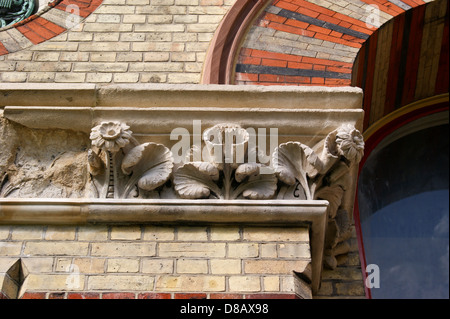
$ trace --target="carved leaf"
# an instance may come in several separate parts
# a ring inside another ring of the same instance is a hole
[[[196,199],[209,198],[212,191],[218,198],[221,194],[221,191],[214,182],[219,180],[219,170],[215,165],[205,162],[196,162],[190,163],[184,165],[177,170],[174,175],[174,180],[175,190],[180,197],[184,199]]]
[[[298,180],[304,189],[307,195],[307,199],[312,199],[312,198],[308,184],[308,177],[313,178],[321,171],[323,164],[319,158],[312,149],[307,146],[297,142],[290,142],[279,146],[275,151],[273,157],[273,163],[275,171],[279,179],[288,185],[295,185]]]
[[[326,140],[325,138],[324,153],[328,156],[334,158],[338,158],[339,156],[339,152],[338,147],[336,143],[337,133],[338,135],[338,130],[336,130],[327,135]]]
[[[173,159],[172,154],[169,149],[162,145],[153,143],[145,143],[133,148],[124,158],[122,162],[122,171],[127,175],[132,174],[130,180],[127,184],[125,195],[127,195],[136,184],[142,189],[147,191],[151,191],[163,185],[169,178],[172,172],[173,164]]]
[[[9,183],[9,178],[7,173],[4,173],[3,176],[0,176],[0,198],[3,198],[8,196],[12,189],[11,185]]]
[[[294,180],[303,174],[308,174],[309,177],[314,178],[318,173],[321,168],[322,164],[319,158],[312,149],[305,145],[295,142],[289,142],[291,143],[282,144],[275,150],[273,162],[276,171],[282,181],[289,185],[293,185],[297,182]]]
[[[235,175],[235,180],[240,183],[245,180],[245,178],[253,176],[258,176],[260,171],[260,166],[257,164],[244,164],[239,166],[236,170]]]
[[[248,180],[239,185],[235,190],[232,197],[235,199],[241,195],[245,198],[255,200],[262,200],[271,199],[275,196],[277,189],[277,184],[278,180],[275,174],[259,174],[257,175],[250,175]]]
[[[99,156],[91,149],[88,152],[88,160],[90,171],[90,173],[94,176],[96,176],[103,172],[104,167],[104,164]]]
[[[348,212],[345,210],[339,210],[337,214],[335,219],[329,219],[326,233],[325,238],[325,248],[329,250],[333,250],[342,243],[346,241],[351,238],[352,234],[352,229],[350,220]]]
[[[190,164],[197,168],[202,174],[205,174],[209,176],[215,182],[219,180],[220,174],[219,170],[218,169],[214,164],[206,162],[192,162]]]
[[[132,172],[134,167],[143,159],[145,149],[151,144],[149,143],[145,144],[142,144],[136,147],[131,150],[127,154],[123,159],[121,167],[122,170],[125,175],[130,175]]]

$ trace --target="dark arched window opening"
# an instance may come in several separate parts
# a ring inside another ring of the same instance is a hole
[[[363,248],[365,265],[375,264],[380,268],[379,288],[373,287],[370,291],[371,298],[394,299],[408,298],[412,299],[449,298],[449,139],[448,112],[442,112],[417,119],[399,128],[380,141],[367,156],[360,174],[357,198],[359,214],[361,241]]]

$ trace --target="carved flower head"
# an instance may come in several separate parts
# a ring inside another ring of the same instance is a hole
[[[248,146],[248,142],[250,138],[248,131],[235,124],[219,124],[205,131],[203,136],[210,158],[211,162],[217,165],[219,169],[223,169],[223,163],[230,164],[233,168],[237,168],[239,165],[244,163],[246,153]]]
[[[129,129],[130,127],[125,124],[118,122],[104,122],[99,125],[93,128],[91,132],[90,138],[92,141],[92,145],[93,145],[100,149],[114,153],[116,153],[122,148],[129,144],[131,139],[132,133]]]
[[[337,149],[340,155],[344,157],[348,160],[354,163],[359,163],[364,155],[364,150],[365,146],[364,139],[362,135],[354,126],[350,125],[345,125],[338,130],[336,137],[336,143]]]

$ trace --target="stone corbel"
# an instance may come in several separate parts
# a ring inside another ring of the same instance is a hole
[[[327,233],[326,231],[324,266],[333,269],[338,265],[336,256],[347,254],[350,246],[345,242],[351,235],[351,221],[349,209],[343,205],[344,194],[352,185],[351,170],[358,165],[364,155],[364,139],[360,132],[352,125],[345,125],[330,133],[322,144],[322,151],[318,153],[308,146],[298,142],[290,142],[279,145],[274,152],[270,166],[256,162],[249,162],[249,152],[258,152],[249,148],[249,133],[239,125],[231,123],[219,124],[205,131],[203,138],[204,146],[203,161],[194,161],[196,149],[192,147],[183,162],[175,168],[172,153],[165,145],[151,143],[139,144],[126,124],[118,122],[104,122],[92,129],[91,135],[92,147],[88,155],[93,197],[123,199],[127,198],[156,199],[173,198],[193,200],[206,199],[231,200],[243,199],[256,200],[302,200],[306,201],[323,200],[329,201]],[[226,142],[227,138],[232,139],[230,143]]]
[[[273,159],[277,176],[284,184],[278,195],[278,199],[327,200],[330,204],[328,214],[328,225],[325,244],[325,253],[324,264],[327,268],[335,269],[338,264],[336,257],[348,253],[350,248],[347,242],[351,235],[351,225],[350,208],[345,206],[344,197],[345,192],[350,190],[352,185],[351,172],[360,162],[364,154],[364,139],[361,133],[352,125],[345,125],[332,132],[324,140],[322,153],[318,154],[311,148],[300,143],[292,142],[280,145],[274,154]]]

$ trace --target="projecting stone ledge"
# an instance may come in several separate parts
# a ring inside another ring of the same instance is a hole
[[[135,134],[170,134],[175,127],[190,128],[195,120],[199,121],[207,128],[223,122],[235,123],[244,127],[263,128],[278,128],[280,135],[291,136],[300,136],[311,139],[320,139],[343,124],[352,124],[358,129],[362,129],[363,110],[361,109],[363,93],[360,89],[351,87],[337,88],[315,87],[276,87],[213,85],[170,85],[164,84],[154,85],[107,85],[81,84],[76,86],[61,84],[3,84],[0,88],[0,107],[4,107],[4,117],[10,120],[30,128],[41,129],[57,129],[74,130],[87,133],[95,126],[104,121],[120,121],[129,125]]]
[[[97,200],[26,200],[0,199],[0,225],[77,225],[100,224],[157,224],[180,225],[241,225],[278,227],[283,226],[294,227],[296,226],[310,228],[310,240],[315,243],[311,248],[312,267],[308,278],[297,279],[301,282],[310,280],[313,291],[317,291],[320,286],[327,217],[328,201],[226,201],[204,200],[199,201],[189,200]]]
[[[361,89],[353,87],[286,87],[219,85],[175,84],[116,84],[112,85],[82,84],[78,85],[53,83],[51,85],[34,83],[5,83],[0,86],[0,107],[9,105],[34,106],[83,107],[106,107],[110,106],[123,107],[200,107],[263,108],[343,109],[361,109],[363,94]]]

